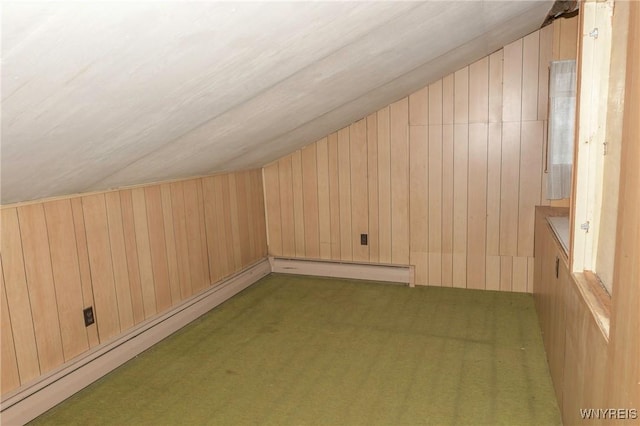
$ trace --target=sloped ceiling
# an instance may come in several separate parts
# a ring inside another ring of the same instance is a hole
[[[4,3],[2,13],[2,89],[1,196],[3,204],[39,198],[260,166],[311,142],[467,64],[538,28],[552,5],[551,1],[350,2],[200,2],[146,2],[84,2]]]

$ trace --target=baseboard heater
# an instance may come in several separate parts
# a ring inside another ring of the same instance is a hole
[[[410,265],[399,265],[377,264],[324,260],[294,258],[270,257],[271,268],[272,272],[279,273],[331,277],[335,278],[356,279],[407,284],[414,287],[414,267]]]
[[[11,425],[24,424],[48,410],[116,368],[248,287],[264,276],[270,273],[270,265],[267,259],[263,259],[220,283],[190,298],[163,314],[145,321],[114,340],[98,346],[78,358],[67,363],[33,383],[20,388],[9,395],[0,405],[0,414],[3,424]]]

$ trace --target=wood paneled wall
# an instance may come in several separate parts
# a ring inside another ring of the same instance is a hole
[[[544,199],[543,183],[548,95],[548,63],[555,57],[575,55],[576,27],[571,24],[556,24],[537,31],[470,65],[264,168],[269,253],[274,256],[328,259],[346,261],[416,265],[416,284],[531,292],[533,269],[534,205],[550,203]],[[368,234],[368,246],[360,245],[361,234]]]
[[[261,170],[255,170],[66,198],[2,208],[1,238],[2,296],[2,395],[33,380],[101,343],[105,343],[143,321],[167,310],[178,303],[266,256],[266,241]],[[84,328],[83,307],[94,306],[96,324]]]

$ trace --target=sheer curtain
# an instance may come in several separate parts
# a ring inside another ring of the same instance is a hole
[[[576,84],[576,60],[564,60],[551,62],[550,69],[550,90],[548,139],[547,178],[547,199],[553,199],[569,198],[571,190],[573,153],[575,126]]]

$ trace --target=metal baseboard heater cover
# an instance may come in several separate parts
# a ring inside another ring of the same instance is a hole
[[[126,362],[248,287],[271,272],[268,260],[263,259],[216,285],[186,300],[167,312],[145,321],[114,340],[98,346],[82,356],[67,363],[33,383],[20,388],[9,395],[0,405],[2,424],[12,425],[25,424]]]
[[[355,279],[407,284],[413,287],[415,274],[414,267],[410,265],[398,265],[376,264],[308,259],[274,257],[270,257],[271,269],[274,273],[320,276],[336,278]]]

